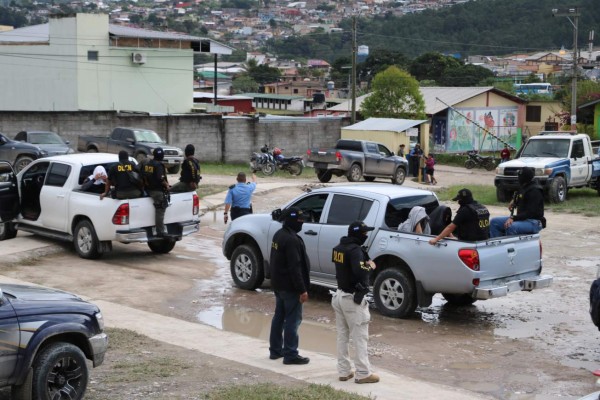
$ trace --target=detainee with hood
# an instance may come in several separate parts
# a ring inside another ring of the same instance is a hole
[[[489,238],[489,218],[490,214],[486,207],[480,204],[473,199],[472,191],[463,187],[453,199],[453,201],[458,201],[460,207],[457,211],[453,220],[439,235],[429,241],[429,244],[434,245],[440,240],[446,237],[452,237],[454,236],[460,240],[469,241],[474,241],[485,240]]]
[[[518,178],[520,187],[515,196],[511,201],[508,208],[512,214],[508,217],[496,217],[491,220],[490,232],[490,236],[494,237],[523,234],[532,234],[537,233],[545,226],[543,188],[534,180],[535,170],[530,167],[523,167],[518,174]]]
[[[402,223],[398,226],[398,230],[404,232],[423,234],[431,234],[431,231],[429,223],[430,219],[426,212],[425,208],[418,206],[414,206],[410,211],[407,220]]]

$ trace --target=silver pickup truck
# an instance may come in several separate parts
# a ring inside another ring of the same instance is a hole
[[[472,304],[476,301],[504,296],[513,291],[532,290],[549,286],[554,278],[542,274],[542,248],[539,234],[496,238],[478,242],[468,242],[450,239],[441,241],[434,247],[427,242],[434,236],[400,232],[396,229],[407,217],[412,206],[423,206],[431,216],[439,206],[437,196],[430,191],[381,184],[364,186],[358,185],[339,186],[319,189],[302,194],[282,208],[299,207],[308,216],[299,235],[304,239],[311,266],[310,276],[312,284],[332,288],[336,287],[335,268],[331,255],[332,249],[347,232],[348,225],[355,220],[363,220],[366,224],[376,227],[365,244],[377,267],[372,276],[372,291],[375,304],[383,315],[400,318],[409,317],[418,306],[425,307],[430,305],[434,294],[441,293],[448,302],[458,305]],[[270,243],[274,234],[282,226],[275,213],[242,216],[231,223],[225,233],[222,247],[223,253],[230,261],[231,277],[238,287],[250,290],[259,287],[268,276]]]

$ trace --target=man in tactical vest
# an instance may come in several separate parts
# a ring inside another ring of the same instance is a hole
[[[194,157],[195,151],[195,147],[191,144],[187,144],[184,150],[185,158],[181,166],[181,172],[179,181],[171,189],[172,192],[187,192],[196,190],[201,179],[199,161]]]
[[[489,239],[489,218],[490,214],[486,207],[480,204],[473,199],[472,191],[463,187],[453,199],[453,201],[458,201],[460,207],[457,211],[453,221],[437,236],[429,241],[429,244],[434,245],[440,240],[446,237],[457,238],[464,241],[477,241]]]
[[[168,234],[164,225],[164,219],[165,211],[169,204],[167,196],[169,187],[164,166],[161,161],[164,159],[164,152],[162,148],[158,147],[153,150],[153,159],[142,164],[142,174],[146,190],[149,196],[153,199],[155,210],[155,215],[156,235],[160,237]]]
[[[490,236],[495,237],[511,235],[538,233],[545,226],[543,190],[541,186],[534,180],[535,170],[530,167],[524,167],[519,171],[518,176],[520,187],[508,207],[511,213],[509,217],[496,217],[491,220]]]
[[[141,185],[142,187],[142,182],[139,176],[139,173],[135,165],[129,161],[129,155],[126,151],[122,150],[119,153],[119,163],[111,167],[108,173],[108,177],[106,185],[105,192],[100,195],[100,200],[101,200],[108,195],[111,186],[114,186],[117,199],[127,199],[138,198],[142,196]]]

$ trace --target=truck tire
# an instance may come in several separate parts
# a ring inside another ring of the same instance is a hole
[[[80,400],[84,398],[88,382],[89,374],[85,356],[81,350],[73,344],[61,342],[55,342],[43,349],[35,359],[33,365],[32,394],[32,398],[39,400],[63,399]]]
[[[375,179],[375,177],[369,176],[365,176],[363,177],[366,182],[373,182]]]
[[[240,287],[242,289],[253,290],[261,286],[264,280],[264,273],[262,257],[255,246],[245,244],[237,247],[233,252],[230,263],[230,269],[232,278],[236,286]]]
[[[566,185],[565,180],[562,176],[557,176],[552,182],[549,189],[549,198],[550,202],[555,203],[561,203],[565,201],[567,196],[567,189]]]
[[[473,304],[476,300],[471,295],[467,294],[452,294],[442,293],[443,296],[447,303],[453,306],[468,306]]]
[[[0,241],[11,239],[15,238],[17,234],[17,230],[15,228],[14,224],[11,222],[7,222],[3,223],[0,223]]]
[[[465,168],[469,169],[473,169],[476,165],[476,164],[473,160],[469,159],[465,161]]]
[[[174,166],[169,168],[168,171],[169,174],[178,174],[180,172],[181,166],[180,164]]]
[[[362,176],[362,169],[360,165],[358,164],[353,164],[350,168],[347,174],[347,177],[348,181],[353,182],[359,182]]]
[[[156,240],[148,241],[147,244],[151,251],[158,254],[166,254],[170,252],[175,247],[176,241],[169,239],[162,239],[160,240]]]
[[[395,172],[393,177],[392,178],[392,184],[402,185],[405,181],[406,173],[404,169],[400,167],[398,167]]]
[[[504,203],[510,201],[512,197],[510,191],[499,187],[496,187],[496,194],[497,200],[498,202],[502,202]]]
[[[147,156],[145,153],[141,152],[137,154],[136,155],[135,157],[138,164],[140,164],[146,160]]]
[[[416,286],[413,277],[403,269],[397,268],[389,268],[380,272],[376,278],[373,287],[373,295],[375,303],[378,309],[383,315],[396,318],[405,318],[410,316],[415,310],[417,306]]]
[[[332,176],[332,172],[329,170],[318,170],[316,171],[318,180],[322,183],[327,183],[331,180]]]
[[[92,223],[88,220],[83,220],[78,222],[74,230],[73,241],[75,249],[80,257],[86,259],[98,259],[103,255],[99,250],[99,241]]]
[[[98,149],[94,147],[91,147],[87,149],[87,152],[90,153],[98,153]]]
[[[35,160],[31,157],[27,156],[21,156],[16,159],[14,167],[16,173],[20,172],[22,170],[27,166]]]
[[[291,162],[289,166],[289,173],[294,176],[298,176],[302,174],[303,170],[303,166],[302,163],[298,162]]]

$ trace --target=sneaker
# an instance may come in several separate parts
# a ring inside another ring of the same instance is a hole
[[[310,360],[308,357],[303,357],[299,355],[295,357],[295,358],[287,360],[285,359],[283,360],[283,364],[290,365],[301,365],[308,364]]]
[[[378,375],[374,373],[372,373],[372,374],[364,378],[359,379],[355,379],[355,383],[361,384],[368,383],[375,383],[379,382],[380,379]]]
[[[352,371],[349,375],[345,376],[341,376],[339,377],[339,381],[347,381],[353,378],[354,377],[354,373]]]

